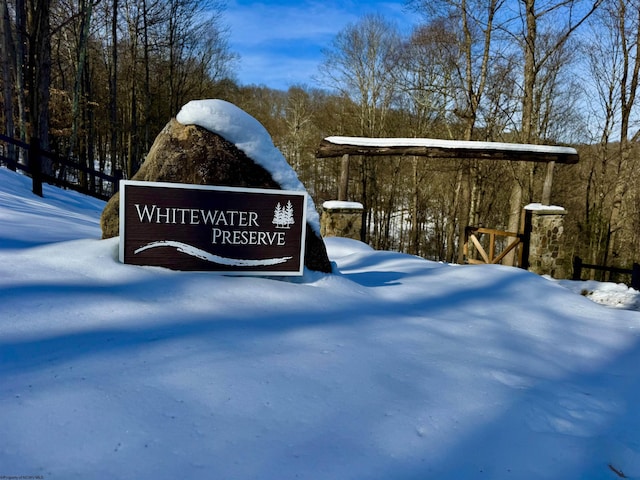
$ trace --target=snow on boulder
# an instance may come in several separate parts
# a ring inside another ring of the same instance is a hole
[[[293,170],[273,144],[267,132],[258,121],[232,104],[219,100],[205,100],[190,103],[183,107],[176,119],[171,119],[157,137],[139,171],[133,176],[132,180],[207,185],[304,191],[304,187]],[[331,266],[324,243],[319,232],[319,216],[311,200],[308,196],[305,266],[311,270],[331,272]],[[115,194],[108,202],[102,214],[101,223],[103,239],[119,236],[119,195]]]
[[[177,121],[184,125],[196,125],[219,135],[233,144],[255,162],[269,172],[274,180],[285,190],[306,191],[303,185],[292,168],[279,150],[273,143],[270,135],[259,121],[233,104],[219,99],[191,101],[184,105],[176,117]],[[318,234],[320,230],[319,214],[310,198],[307,210],[307,220]]]

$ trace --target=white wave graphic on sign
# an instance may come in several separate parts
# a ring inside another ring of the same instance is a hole
[[[285,263],[292,258],[291,256],[285,257],[256,260],[246,259],[236,259],[224,257],[212,254],[203,250],[185,243],[176,241],[156,241],[141,247],[135,250],[134,255],[150,249],[161,247],[170,247],[175,248],[178,252],[186,254],[203,260],[222,265],[231,266],[246,266],[250,267],[269,266]]]

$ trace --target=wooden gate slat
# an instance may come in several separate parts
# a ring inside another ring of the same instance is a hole
[[[518,246],[521,242],[520,238],[516,238],[512,243],[508,245],[508,246],[499,256],[494,259],[492,263],[496,264],[500,263],[505,256],[511,251]]]
[[[473,233],[470,238],[480,254],[484,260],[484,263],[491,263],[489,258],[486,252],[475,235]]]

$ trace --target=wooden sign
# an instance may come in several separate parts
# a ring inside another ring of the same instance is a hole
[[[179,270],[204,270],[234,275],[303,275],[307,196],[306,192],[192,185],[172,183],[131,181],[123,180],[120,184],[120,261],[127,264],[158,266]]]

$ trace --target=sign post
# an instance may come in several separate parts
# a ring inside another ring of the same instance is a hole
[[[179,270],[203,270],[232,275],[276,275],[291,276],[303,274],[306,225],[307,192],[246,188],[206,186],[159,182],[148,182],[121,180],[120,185],[120,261],[127,264],[158,266]]]

